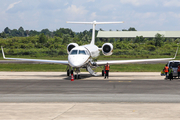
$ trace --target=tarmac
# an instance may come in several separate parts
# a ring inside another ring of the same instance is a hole
[[[72,78],[67,77],[65,72],[0,72],[0,80],[12,80],[10,79],[16,80],[14,79],[19,80],[33,79],[36,80],[50,80],[48,79],[55,80],[69,80]],[[164,76],[160,76],[160,72],[110,72],[109,75],[110,76],[108,80],[164,80]],[[82,80],[101,80],[105,80],[101,75],[101,73],[96,73],[100,76],[96,76],[96,77],[91,75],[87,72],[82,72],[81,75],[81,79],[78,80]]]
[[[87,73],[82,73],[82,79],[71,81],[71,77],[66,76],[66,72],[0,72],[0,120],[93,120],[163,120],[180,120],[180,79],[174,79],[173,81],[165,80],[163,75],[161,77],[159,72],[121,72],[110,73],[109,79],[105,79],[100,75],[97,77],[93,77]]]

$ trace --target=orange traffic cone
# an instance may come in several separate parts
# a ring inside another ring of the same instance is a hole
[[[71,81],[74,81],[74,77],[72,73],[71,76]]]

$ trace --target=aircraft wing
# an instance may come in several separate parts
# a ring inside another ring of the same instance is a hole
[[[121,64],[136,63],[152,63],[158,61],[168,61],[176,58],[161,58],[159,59],[144,59],[130,60],[116,60],[102,61],[98,61],[95,63],[99,66],[104,65],[108,64],[107,63],[111,65],[116,64]]]
[[[167,61],[175,59],[178,51],[179,45],[178,47],[175,54],[174,58],[165,58],[151,59],[144,59],[130,60],[116,60],[102,61],[98,61],[95,63],[99,66],[104,65],[108,64],[107,63],[111,65],[116,64],[121,64],[136,63],[152,63],[158,61]]]
[[[50,60],[36,59],[32,59],[18,58],[6,58],[4,52],[3,47],[1,47],[3,56],[4,59],[13,60],[25,61],[38,62],[48,63],[52,63],[61,64],[68,65],[68,61],[56,60]]]

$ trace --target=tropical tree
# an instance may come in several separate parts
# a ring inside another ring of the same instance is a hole
[[[39,38],[39,42],[42,43],[43,43],[47,42],[47,38],[44,34],[43,32],[42,34],[40,34]]]
[[[164,38],[162,37],[164,36],[158,33],[155,35],[155,46],[157,46],[161,47],[162,46],[162,42]]]

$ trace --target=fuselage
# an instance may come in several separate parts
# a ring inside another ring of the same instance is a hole
[[[71,67],[76,68],[80,68],[87,65],[90,62],[91,58],[95,58],[99,56],[99,52],[100,52],[98,47],[96,45],[88,44],[90,45],[86,45],[75,47],[71,50],[68,56],[68,62]]]

